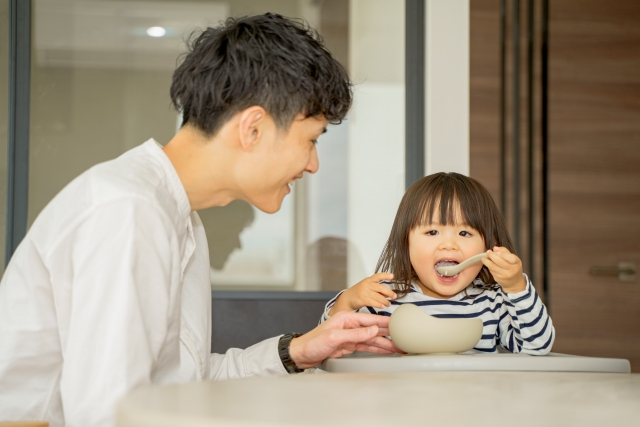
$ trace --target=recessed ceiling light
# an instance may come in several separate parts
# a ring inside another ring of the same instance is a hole
[[[149,36],[158,38],[163,36],[166,35],[166,30],[162,27],[155,26],[147,29],[146,32]]]

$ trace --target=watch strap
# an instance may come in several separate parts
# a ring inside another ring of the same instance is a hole
[[[302,335],[298,333],[288,333],[280,337],[278,344],[278,351],[280,359],[286,371],[290,374],[303,372],[304,370],[297,367],[295,363],[291,358],[289,350],[292,339]]]

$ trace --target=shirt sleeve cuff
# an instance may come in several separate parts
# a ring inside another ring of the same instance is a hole
[[[322,323],[326,321],[330,318],[329,313],[332,308],[339,297],[342,293],[346,291],[346,289],[341,291],[337,294],[337,295],[327,302],[327,303],[324,310],[320,323]]]
[[[278,346],[279,340],[282,335],[276,337],[270,338],[245,349],[243,354],[245,373],[247,377],[256,376],[289,375],[283,365],[278,352]]]
[[[526,300],[533,297],[535,293],[535,290],[530,281],[527,275],[523,273],[524,279],[525,277],[526,283],[525,290],[517,293],[505,293],[508,299],[513,303],[518,303]]]

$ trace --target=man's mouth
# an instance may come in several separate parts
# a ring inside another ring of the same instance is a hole
[[[454,260],[448,260],[444,259],[439,261],[435,264],[434,269],[435,271],[437,276],[445,278],[454,278],[458,276],[458,274],[457,274],[453,276],[445,276],[439,273],[437,269],[441,267],[451,266],[459,264],[459,262]]]

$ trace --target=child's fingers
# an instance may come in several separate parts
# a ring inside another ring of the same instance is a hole
[[[379,282],[393,279],[393,273],[382,272],[380,273],[376,273],[369,277],[369,279],[375,282]]]
[[[366,305],[368,305],[379,309],[383,309],[390,306],[391,304],[387,299],[376,293],[373,293],[369,296],[365,297]]]
[[[372,299],[382,304],[387,307],[391,304],[386,296],[382,294],[375,291],[370,291],[367,295],[367,297]]]
[[[516,264],[519,262],[519,258],[514,254],[511,253],[507,248],[503,247],[494,247],[493,253],[498,253],[501,258],[505,260],[511,264]]]
[[[395,292],[388,287],[384,285],[376,283],[375,283],[371,286],[370,290],[371,290],[380,294],[388,298],[392,298],[393,299],[397,298],[397,296]]]
[[[486,266],[492,273],[498,270],[499,268],[495,263],[488,258],[486,258],[482,260],[482,264]]]
[[[502,277],[506,274],[508,274],[508,269],[498,265],[491,260],[487,258],[482,260],[482,263],[488,268],[495,279]]]
[[[511,264],[497,253],[496,253],[492,251],[488,251],[488,258],[483,259],[486,260],[490,260],[497,266],[504,269],[508,268]]]

